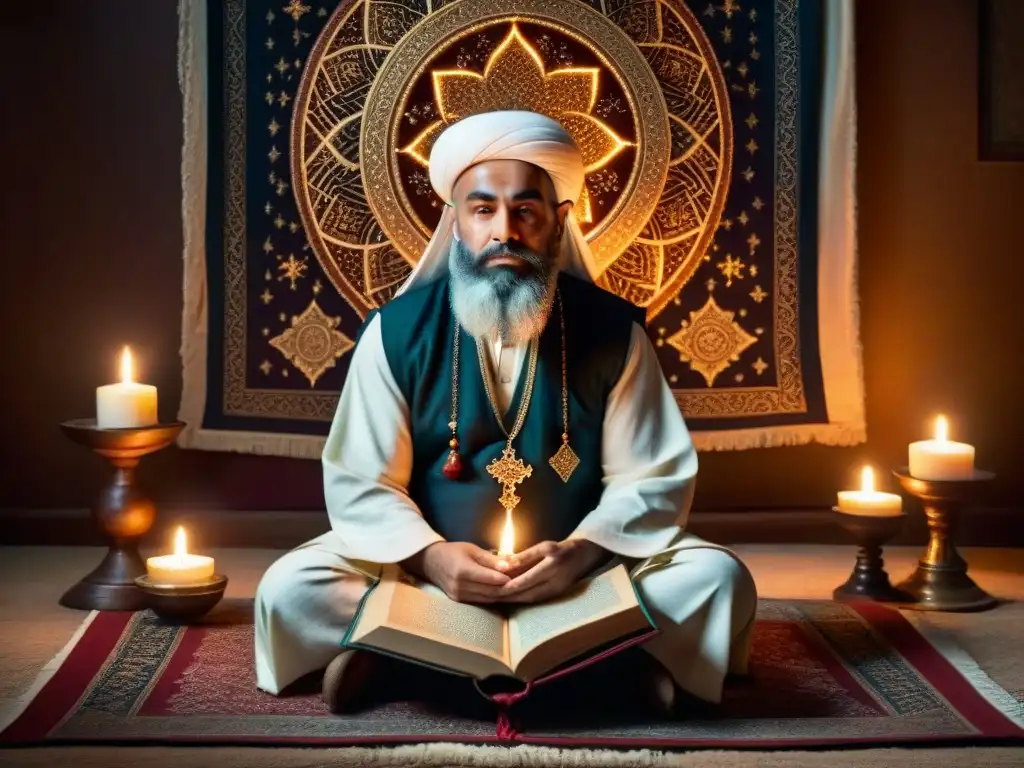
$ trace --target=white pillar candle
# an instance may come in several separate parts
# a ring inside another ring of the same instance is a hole
[[[838,496],[838,505],[839,511],[849,514],[869,516],[887,516],[900,515],[902,511],[902,498],[898,494],[876,491],[874,487],[874,475],[871,467],[864,467],[862,471],[862,481],[860,490],[852,491],[839,491]]]
[[[975,448],[968,444],[948,440],[948,423],[944,415],[936,418],[935,439],[914,442],[909,445],[909,474],[914,477],[927,480],[960,480],[971,479],[974,474]]]
[[[214,576],[215,560],[211,557],[187,553],[185,530],[180,526],[176,532],[174,554],[158,556],[148,558],[146,563],[148,576],[155,585],[168,586],[186,586],[208,582]]]
[[[129,349],[125,347],[122,354],[121,365],[121,382],[98,387],[96,391],[96,426],[101,429],[134,428],[158,425],[157,405],[157,390],[155,386],[137,383],[132,380],[132,357]]]

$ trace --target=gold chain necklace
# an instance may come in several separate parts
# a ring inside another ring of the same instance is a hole
[[[515,487],[532,474],[533,468],[516,457],[512,442],[518,435],[524,423],[532,396],[539,348],[539,340],[531,341],[526,383],[515,422],[511,431],[506,430],[498,405],[490,386],[490,376],[482,345],[477,341],[478,359],[486,393],[496,419],[507,437],[506,445],[500,459],[495,459],[488,465],[487,470],[503,488],[499,501],[505,509],[511,511],[521,500],[515,493]],[[559,292],[557,296],[559,307],[561,328],[562,418],[563,425],[562,444],[557,452],[549,459],[549,463],[563,481],[567,482],[580,461],[569,445],[566,340],[564,306]],[[456,479],[461,474],[462,466],[458,451],[459,443],[457,437],[458,409],[459,329],[456,323],[453,348],[453,372],[451,420],[448,425],[452,432],[449,455],[443,471],[447,478]]]

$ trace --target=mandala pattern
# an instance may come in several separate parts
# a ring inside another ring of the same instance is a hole
[[[577,214],[600,269],[601,285],[658,315],[695,270],[717,228],[728,188],[731,166],[731,120],[724,76],[699,22],[681,2],[584,4],[570,0],[519,0],[506,4],[456,2],[429,6],[423,0],[400,6],[365,0],[341,5],[328,22],[308,62],[297,98],[292,137],[292,159],[296,196],[312,247],[341,295],[362,315],[389,299],[420,256],[439,217],[441,204],[431,190],[426,170],[431,144],[446,126],[473,113],[498,109],[531,109],[559,119],[583,149],[587,175]]]

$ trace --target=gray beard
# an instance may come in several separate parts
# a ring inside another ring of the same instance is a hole
[[[552,309],[559,270],[559,265],[515,243],[489,246],[479,254],[474,254],[459,240],[453,240],[449,260],[452,309],[459,322],[472,337],[490,339],[500,338],[503,344],[518,346],[538,337],[545,328]],[[524,275],[505,268],[488,268],[482,264],[487,258],[501,254],[515,255],[528,262],[533,270]]]

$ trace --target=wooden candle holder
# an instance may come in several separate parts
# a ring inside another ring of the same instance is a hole
[[[108,541],[108,551],[99,565],[66,592],[58,602],[65,607],[84,610],[140,610],[146,606],[146,596],[135,583],[136,578],[146,573],[146,567],[139,552],[139,540],[152,528],[156,515],[156,506],[136,483],[135,470],[142,457],[171,445],[186,425],[181,421],[147,427],[107,429],[97,427],[94,419],[78,419],[62,423],[60,427],[66,436],[74,442],[89,448],[107,459],[113,468],[111,479],[92,506],[92,519]]]

